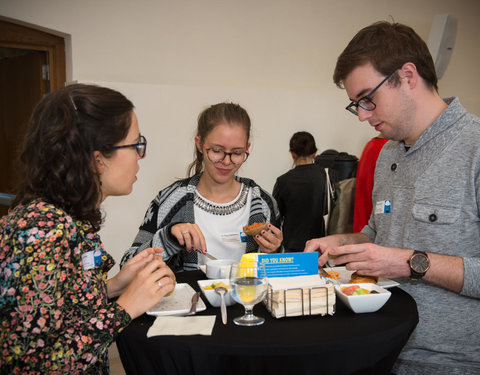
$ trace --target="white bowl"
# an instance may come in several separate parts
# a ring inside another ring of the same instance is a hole
[[[212,279],[219,279],[228,278],[230,273],[231,265],[237,261],[230,259],[217,259],[215,260],[209,260],[206,264],[206,274],[207,278]]]
[[[210,304],[214,307],[219,307],[221,304],[221,296],[214,290],[208,290],[204,289],[205,286],[209,286],[213,283],[217,283],[222,282],[230,287],[227,291],[224,296],[226,306],[230,306],[236,303],[236,302],[233,298],[232,294],[232,290],[229,279],[210,279],[206,280],[196,280],[203,294],[207,299]]]
[[[353,311],[356,313],[365,313],[378,311],[387,301],[391,297],[391,292],[375,284],[367,283],[361,283],[357,284],[345,284],[335,285],[335,290],[338,298]],[[348,296],[342,292],[342,287],[347,287],[357,285],[362,288],[366,289],[370,291],[374,290],[379,293]]]

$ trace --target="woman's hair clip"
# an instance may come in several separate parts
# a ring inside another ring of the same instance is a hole
[[[69,97],[73,106],[74,109],[77,113],[78,110],[72,97],[69,95]]]

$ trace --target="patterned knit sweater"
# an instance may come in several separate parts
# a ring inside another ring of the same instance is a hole
[[[170,228],[174,225],[180,223],[195,223],[194,210],[194,194],[201,175],[199,174],[187,179],[177,181],[161,191],[150,204],[138,233],[132,245],[125,253],[121,261],[120,267],[139,252],[150,247],[159,247],[164,249],[164,259],[174,272],[186,270],[194,270],[199,268],[197,254],[196,252],[187,252],[171,234]],[[267,221],[278,228],[280,224],[280,218],[277,204],[273,197],[261,188],[251,179],[235,177],[237,181],[246,185],[252,192],[252,197],[249,217],[248,224]],[[252,238],[248,237],[246,252],[252,252],[257,251],[258,245]]]

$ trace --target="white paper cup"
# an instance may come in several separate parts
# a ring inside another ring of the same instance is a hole
[[[221,259],[217,260],[211,260],[206,263],[206,274],[207,278],[212,279],[228,279],[229,277],[231,265],[235,262],[235,260],[227,259]]]

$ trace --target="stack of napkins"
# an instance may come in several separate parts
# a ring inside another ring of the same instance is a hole
[[[335,307],[336,297],[333,285],[322,280],[319,275],[311,275],[307,276],[286,277],[268,278],[269,287],[265,303],[267,308],[275,318],[304,315],[333,315],[335,311]]]

